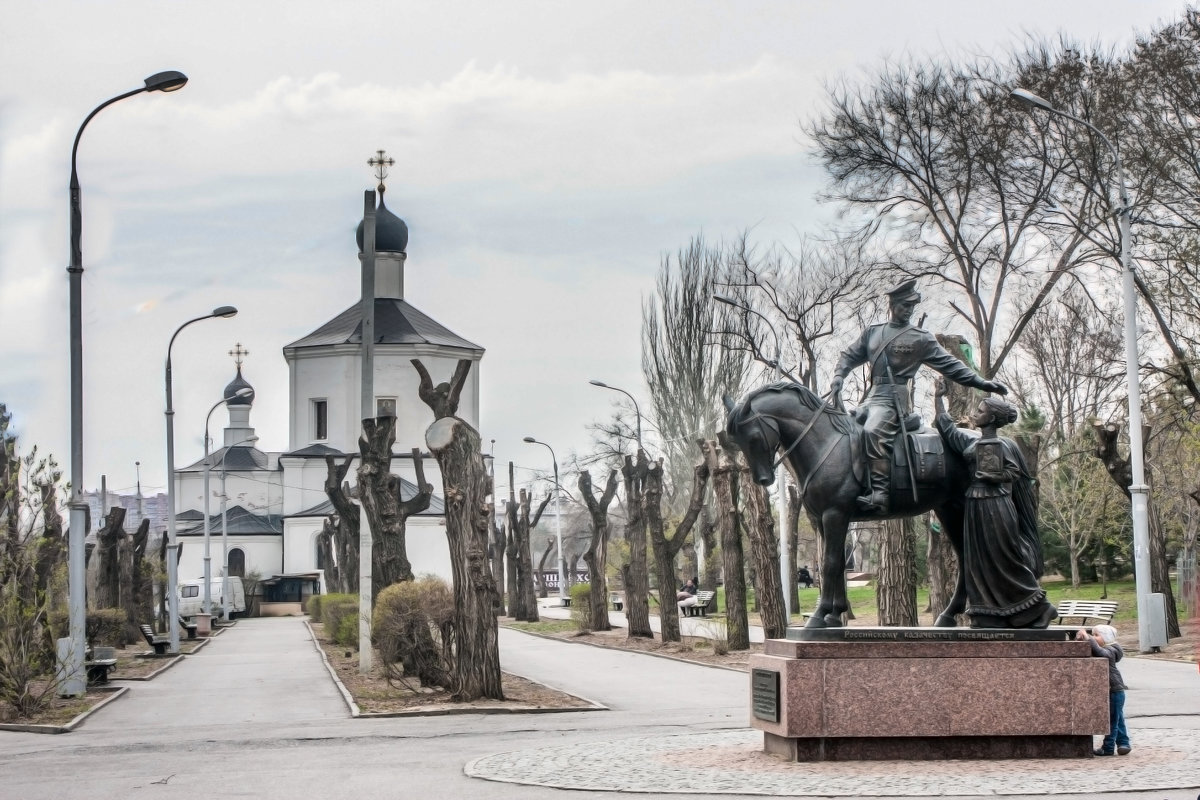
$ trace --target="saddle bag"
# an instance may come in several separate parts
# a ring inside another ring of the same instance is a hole
[[[907,452],[912,461],[914,475],[918,485],[939,484],[946,478],[946,458],[942,438],[939,432],[926,432],[907,433]]]

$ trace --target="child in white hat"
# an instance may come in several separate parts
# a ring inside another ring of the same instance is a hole
[[[1116,665],[1124,656],[1123,648],[1117,643],[1117,631],[1113,626],[1105,624],[1093,626],[1090,636],[1085,629],[1080,629],[1076,635],[1076,639],[1089,642],[1093,656],[1107,659],[1109,671],[1109,689],[1110,731],[1105,737],[1100,748],[1093,750],[1096,756],[1127,755],[1132,751],[1124,714],[1125,692],[1127,688]]]

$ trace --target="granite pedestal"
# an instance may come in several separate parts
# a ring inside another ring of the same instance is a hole
[[[1092,757],[1093,736],[1108,733],[1108,662],[1091,657],[1088,643],[1071,640],[1076,629],[1056,628],[1041,631],[866,627],[834,629],[790,629],[788,639],[767,640],[763,654],[751,657],[751,725],[764,732],[765,751],[796,761],[1045,758]]]

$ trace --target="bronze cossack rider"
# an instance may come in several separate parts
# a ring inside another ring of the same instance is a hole
[[[914,280],[907,280],[888,292],[891,317],[890,321],[869,326],[852,346],[842,352],[831,386],[833,396],[839,399],[845,377],[856,367],[866,364],[870,371],[870,388],[863,402],[866,415],[864,426],[864,446],[870,473],[868,493],[858,498],[859,508],[865,512],[885,515],[889,513],[889,490],[892,455],[896,439],[901,430],[902,415],[909,415],[910,383],[922,365],[928,365],[958,384],[1004,395],[1009,391],[1002,383],[985,379],[942,347],[932,334],[911,324],[911,315],[922,297],[916,290]]]

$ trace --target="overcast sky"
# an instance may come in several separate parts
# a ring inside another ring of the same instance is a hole
[[[258,390],[252,417],[263,450],[287,448],[287,372],[281,349],[354,303],[360,290],[354,229],[361,218],[363,191],[375,185],[366,160],[380,147],[394,158],[386,204],[410,225],[405,298],[457,333],[484,346],[481,433],[500,461],[545,468],[546,451],[520,442],[528,434],[552,443],[564,465],[571,450],[588,446],[587,423],[605,418],[620,395],[587,385],[595,377],[645,398],[640,372],[640,309],[662,258],[699,232],[715,242],[752,227],[754,241],[792,243],[831,213],[814,202],[823,177],[813,166],[799,124],[819,111],[824,81],[864,75],[889,56],[999,52],[1031,32],[1127,46],[1135,32],[1183,12],[1181,2],[1084,0],[979,2],[479,2],[80,2],[0,0],[0,399],[11,411],[24,448],[52,452],[69,474],[68,185],[71,138],[91,108],[161,70],[178,69],[191,78],[180,93],[139,95],[103,111],[89,126],[78,154],[84,216],[85,485],[133,491],[136,460],[147,492],[165,487],[163,360],[170,333],[182,322],[226,303],[240,307],[236,319],[199,322],[181,335],[174,349],[177,463],[199,459],[205,413],[235,373],[228,351],[239,341],[250,351],[243,373]]]

